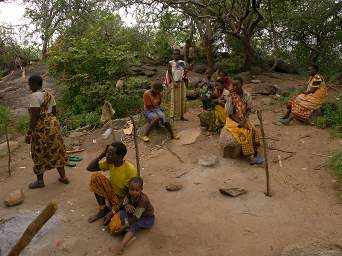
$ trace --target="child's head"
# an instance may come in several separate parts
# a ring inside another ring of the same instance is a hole
[[[138,198],[140,196],[143,189],[143,179],[140,177],[133,177],[129,182],[129,195],[133,197],[134,198]]]
[[[223,90],[225,88],[225,84],[223,79],[218,79],[215,84],[215,87],[219,90]]]
[[[154,94],[158,94],[162,91],[163,87],[162,82],[159,80],[157,80],[153,82],[151,86],[151,89]]]

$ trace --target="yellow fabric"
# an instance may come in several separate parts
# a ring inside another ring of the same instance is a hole
[[[110,223],[108,225],[109,231],[112,235],[120,231],[125,225],[126,224],[121,222],[120,212],[116,212],[111,219]]]
[[[225,126],[226,128],[232,135],[239,145],[240,144],[242,147],[242,151],[243,155],[248,156],[253,155],[256,151],[257,146],[260,144],[259,137],[257,132],[253,124],[252,123],[248,121],[248,128],[244,128],[238,127],[239,124],[233,120],[231,118],[227,117]]]
[[[135,166],[127,161],[124,162],[120,167],[116,167],[112,164],[108,164],[106,160],[102,160],[100,161],[99,162],[99,166],[101,170],[109,170],[110,176],[110,182],[114,193],[120,197],[124,197],[127,193],[128,185],[129,180],[133,178],[134,177],[138,176],[137,170]]]
[[[120,207],[122,199],[119,198],[114,192],[112,188],[112,186],[109,180],[102,173],[98,172],[96,172],[91,176],[90,185],[90,191],[98,195],[107,199],[111,204],[113,209],[116,210]]]
[[[313,88],[319,88],[313,93],[307,94],[301,94],[296,97],[295,102],[297,104],[303,107],[308,109],[313,110],[319,109],[326,100],[328,95],[327,87],[323,78],[318,74],[316,74],[316,75],[310,78],[307,84],[307,92],[309,91]]]
[[[216,105],[213,111],[214,111],[215,121],[218,125],[223,124],[224,124],[226,120],[226,116],[224,107],[223,107],[220,105]]]
[[[170,117],[174,120],[178,120],[183,116],[186,111],[186,88],[185,83],[186,82],[183,81],[179,82],[172,82],[171,87],[171,100],[170,113]]]

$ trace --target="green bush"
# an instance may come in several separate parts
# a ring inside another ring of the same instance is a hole
[[[338,151],[333,157],[330,162],[330,167],[334,172],[340,184],[340,185],[342,189],[342,151]]]
[[[16,129],[22,134],[26,134],[29,128],[29,117],[28,113],[25,113],[18,117],[16,125]]]
[[[333,103],[325,103],[321,108],[322,115],[316,119],[316,125],[321,128],[330,128],[340,130],[342,127],[342,101],[340,98],[339,100]]]

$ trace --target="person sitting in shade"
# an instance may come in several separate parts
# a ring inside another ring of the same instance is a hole
[[[318,67],[315,65],[310,65],[308,71],[310,76],[309,80],[307,84],[307,88],[305,92],[291,98],[288,104],[286,114],[278,119],[278,122],[285,125],[289,125],[294,118],[305,122],[309,123],[312,115],[315,110],[319,109],[326,100],[328,95],[327,87],[323,78],[318,72]]]
[[[148,119],[149,123],[145,131],[143,139],[144,142],[148,142],[150,140],[149,135],[153,128],[157,126],[164,127],[168,130],[171,136],[171,139],[179,139],[179,136],[174,134],[171,125],[167,120],[164,112],[161,107],[162,99],[162,91],[163,87],[161,81],[155,81],[149,90],[145,91],[143,98],[144,98],[144,116]]]

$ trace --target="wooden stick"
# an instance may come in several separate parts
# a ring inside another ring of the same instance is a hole
[[[332,158],[333,156],[321,154],[316,153],[312,153],[312,155],[324,157]]]
[[[284,161],[294,156],[296,154],[294,153],[291,154],[283,158],[281,158],[281,161]],[[279,160],[280,159],[276,160],[273,160],[273,163],[277,163]]]
[[[11,250],[8,256],[19,256],[22,251],[30,242],[38,232],[50,218],[54,215],[57,210],[57,204],[54,202],[49,203],[45,208],[27,228],[21,237],[15,245]]]
[[[261,133],[263,139],[264,149],[265,166],[266,180],[266,191],[265,195],[269,197],[271,197],[272,196],[270,192],[270,183],[269,170],[267,154],[267,147],[264,130],[262,115],[262,111],[258,109],[257,114],[260,123],[260,127]]]
[[[133,137],[134,135],[134,140],[136,156],[136,162],[137,166],[138,176],[140,176],[140,161],[139,152],[138,141],[137,137],[138,138],[136,125],[134,120],[132,116],[130,116],[130,119],[133,125],[133,130],[134,132]]]
[[[66,154],[72,154],[82,152],[86,150],[84,149],[78,149],[74,150],[66,151]]]
[[[268,149],[273,150],[274,150],[285,153],[295,154],[297,152],[284,150],[269,146]]]

